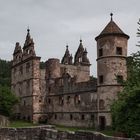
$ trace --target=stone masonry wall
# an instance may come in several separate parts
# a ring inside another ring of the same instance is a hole
[[[100,133],[94,132],[86,132],[82,131],[72,132],[59,131],[54,129],[53,127],[49,126],[42,126],[38,127],[22,128],[0,128],[0,140],[136,140],[132,138],[121,138],[106,136]]]

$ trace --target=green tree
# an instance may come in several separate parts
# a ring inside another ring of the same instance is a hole
[[[4,60],[0,59],[0,85],[6,85],[10,87],[10,83],[11,73],[11,62],[9,61]]]
[[[136,133],[140,133],[140,51],[137,51],[137,52],[133,54],[129,57],[127,58],[128,76],[127,80],[122,82],[125,85],[123,91],[118,95],[118,99],[115,101],[113,103],[111,107],[112,119],[112,125],[115,130],[126,133],[128,136],[133,137]],[[137,32],[139,38],[140,36],[140,26],[139,26],[138,33]],[[139,24],[140,25],[140,21],[139,19],[138,26]]]
[[[140,37],[140,20],[139,18],[138,25],[138,30],[137,28],[138,32],[137,33],[137,37]],[[136,46],[140,46],[140,41],[138,41],[138,45]]]
[[[14,105],[18,102],[18,98],[13,94],[12,93],[9,87],[5,86],[1,86],[0,84],[0,113],[1,115],[10,116],[12,113],[12,109]]]

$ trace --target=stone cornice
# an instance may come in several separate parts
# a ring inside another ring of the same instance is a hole
[[[30,60],[35,60],[33,59],[40,60],[42,58],[37,56],[36,56],[32,56],[28,58],[24,60],[23,60],[16,64],[11,67],[12,68],[16,67],[24,63],[29,61]]]
[[[112,55],[108,56],[103,56],[96,59],[96,61],[101,60],[99,59],[110,58],[114,58],[112,57],[117,58],[122,58],[126,59],[127,57],[123,55]]]

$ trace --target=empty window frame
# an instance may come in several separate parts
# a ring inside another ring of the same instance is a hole
[[[74,115],[70,114],[70,120],[73,120],[73,116]]]
[[[103,56],[103,49],[101,47],[99,50],[99,57]]]
[[[121,75],[117,75],[117,83],[122,83],[123,81],[123,76]]]
[[[101,85],[104,81],[104,79],[103,75],[100,75],[99,78],[99,82]]]
[[[105,103],[103,99],[100,99],[99,102],[99,109],[101,110],[105,109]]]
[[[116,54],[118,55],[122,55],[122,47],[116,47]]]
[[[81,116],[81,120],[85,120],[85,115],[83,113]]]

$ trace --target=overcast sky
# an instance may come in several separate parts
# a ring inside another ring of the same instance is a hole
[[[23,46],[27,32],[27,28],[29,25],[31,35],[34,40],[36,53],[37,55],[42,57],[42,61],[46,60],[53,57],[61,59],[65,51],[66,44],[69,44],[69,49],[73,56],[78,47],[80,37],[82,38],[84,47],[88,48],[87,49],[89,58],[92,65],[91,68],[91,74],[96,75],[96,42],[94,38],[100,33],[110,20],[110,12],[113,12],[113,19],[118,25],[126,34],[130,35],[128,50],[128,54],[130,54],[138,49],[136,45],[138,39],[136,37],[137,27],[137,22],[140,17],[140,0],[0,0],[0,58],[2,59],[11,60],[15,45],[16,42],[20,42],[21,46]]]

